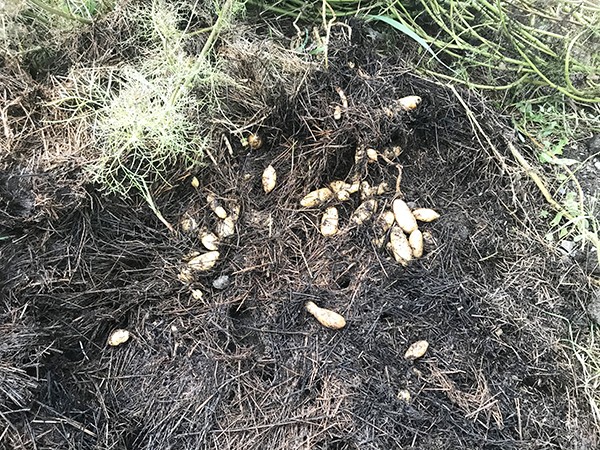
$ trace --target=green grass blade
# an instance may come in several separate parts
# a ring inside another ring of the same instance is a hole
[[[433,56],[433,58],[450,70],[452,70],[442,62],[426,41],[411,29],[405,25],[388,16],[376,15],[365,15],[364,18],[368,21],[376,20],[387,24],[404,34],[416,42],[421,46],[429,53]]]

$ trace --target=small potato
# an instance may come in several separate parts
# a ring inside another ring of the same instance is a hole
[[[214,194],[208,194],[206,197],[207,202],[212,211],[221,219],[225,219],[228,215],[224,208],[221,205]]]
[[[194,271],[200,272],[209,270],[213,268],[218,260],[220,255],[219,251],[213,251],[197,256],[191,259],[187,264],[188,268]]]
[[[334,112],[333,116],[336,121],[341,119],[342,115],[342,108],[338,105],[334,107]]]
[[[366,151],[367,156],[369,159],[370,160],[374,162],[378,161],[378,154],[376,150],[371,148],[368,148]]]
[[[441,215],[432,209],[426,208],[419,208],[412,211],[412,212],[416,220],[423,222],[431,222],[439,218]]]
[[[277,175],[275,170],[272,165],[269,165],[264,171],[262,175],[262,183],[265,193],[270,193],[274,189],[276,185]]]
[[[412,259],[412,250],[406,236],[400,227],[396,226],[393,226],[390,233],[390,245],[392,253],[396,261],[404,266],[407,266],[409,261]]]
[[[218,250],[219,240],[217,236],[214,233],[210,232],[205,232],[200,235],[200,239],[203,245],[207,250],[214,251]]]
[[[195,177],[192,177],[191,183],[192,187],[197,188],[198,188],[200,184],[198,178],[194,176]]]
[[[311,192],[304,197],[300,202],[301,206],[306,207],[314,207],[319,206],[332,199],[334,194],[331,189],[327,188],[322,188]]]
[[[350,221],[357,225],[361,225],[372,218],[377,209],[377,202],[373,199],[369,199],[360,204],[350,217]]]
[[[420,358],[425,355],[429,347],[429,343],[425,340],[420,340],[410,345],[405,354],[404,358],[408,360],[414,360]]]
[[[235,222],[238,220],[241,212],[241,208],[240,204],[234,201],[228,203],[228,208],[229,206],[230,212],[229,217],[231,217],[232,221]]]
[[[388,147],[383,150],[383,156],[389,160],[393,160],[401,155],[402,151],[401,147],[399,146],[391,146],[393,147]]]
[[[194,218],[185,218],[180,221],[180,226],[182,231],[186,233],[188,233],[194,231],[198,228],[198,225]]]
[[[128,341],[130,337],[129,331],[122,329],[115,329],[110,335],[107,342],[109,346],[118,346]]]
[[[398,105],[402,110],[407,111],[411,111],[417,108],[417,107],[421,102],[422,101],[421,97],[412,95],[412,96],[403,97],[397,101]]]
[[[232,217],[228,217],[216,224],[216,233],[219,238],[223,239],[231,236],[235,234],[235,222]]]
[[[393,201],[392,207],[395,217],[397,223],[402,229],[405,233],[409,234],[413,232],[417,227],[417,223],[415,217],[406,203],[399,199]]]
[[[346,190],[341,190],[335,194],[339,201],[348,201],[350,198],[350,193]]]
[[[410,403],[411,401],[411,396],[410,392],[406,389],[402,389],[398,392],[397,397],[397,398],[405,402],[406,403]]]
[[[374,196],[377,194],[377,187],[371,187],[371,185],[366,181],[360,182],[361,199],[364,200]]]
[[[260,135],[256,134],[250,134],[247,139],[248,144],[252,150],[256,150],[260,149],[263,145],[263,141]]]
[[[376,189],[376,194],[378,195],[382,195],[391,191],[391,189],[389,183],[385,182],[383,182],[379,184]]]
[[[181,282],[186,283],[191,283],[195,281],[195,279],[191,270],[187,268],[182,268],[180,272],[177,276],[177,277]]]
[[[345,327],[346,323],[344,317],[337,313],[330,310],[318,307],[314,302],[308,301],[305,305],[306,310],[312,315],[324,326],[328,328],[335,329],[340,329]]]
[[[380,235],[381,234],[385,234],[393,225],[395,221],[394,213],[388,210],[381,213],[377,218],[375,222],[373,227],[376,234]]]
[[[350,185],[350,184],[340,180],[336,180],[329,183],[329,187],[334,194],[336,194],[341,191],[348,191],[351,189],[352,185]]]
[[[361,165],[364,160],[366,156],[366,150],[362,147],[357,147],[356,151],[355,152],[355,164],[357,167]]]
[[[339,228],[338,223],[339,225],[338,210],[334,207],[330,207],[326,209],[326,210],[322,218],[321,223],[320,230],[323,236],[328,237],[335,235],[338,231]]]
[[[382,247],[385,241],[385,236],[388,230],[394,225],[395,219],[393,212],[388,210],[389,211],[385,211],[377,217],[373,226],[375,237],[372,241],[376,247]]]
[[[412,232],[409,237],[409,243],[412,250],[413,256],[414,258],[418,258],[422,257],[423,253],[423,236],[420,230],[417,229]]]
[[[358,182],[353,182],[347,189],[347,191],[351,194],[353,194],[359,191],[360,189],[360,183]]]

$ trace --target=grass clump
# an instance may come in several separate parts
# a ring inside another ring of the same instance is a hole
[[[203,30],[208,35],[199,54],[190,54],[186,49],[190,32],[187,26],[182,30],[181,23],[187,23],[183,12],[188,5],[175,6],[164,1],[156,0],[149,6],[131,7],[127,18],[138,30],[135,34],[138,56],[132,60],[109,67],[76,69],[71,74],[62,96],[56,103],[62,107],[72,109],[74,119],[87,119],[92,131],[95,151],[85,169],[91,180],[108,193],[128,196],[134,191],[139,192],[167,227],[173,229],[160,213],[153,199],[156,194],[171,187],[173,179],[201,164],[204,150],[210,142],[210,117],[217,101],[216,86],[226,82],[225,76],[220,74],[211,58],[211,50],[216,38],[239,8],[229,0],[218,11],[214,25]]]

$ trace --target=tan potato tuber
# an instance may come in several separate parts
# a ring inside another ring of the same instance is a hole
[[[412,258],[412,250],[406,236],[400,227],[396,226],[393,226],[390,233],[390,246],[394,257],[396,261],[405,267]]]
[[[203,233],[201,233],[200,238],[201,242],[206,249],[212,251],[216,251],[218,248],[219,242],[218,238],[215,234],[211,232],[206,231]]]
[[[366,151],[367,156],[369,160],[374,162],[378,161],[378,154],[376,150],[371,148],[368,148]]]
[[[256,134],[250,134],[247,139],[248,144],[252,150],[257,150],[261,148],[263,144],[263,141],[260,135]]]
[[[340,329],[346,326],[346,322],[344,317],[337,313],[327,309],[318,307],[314,302],[308,301],[305,305],[307,311],[312,315],[324,326],[328,328],[335,329]]]
[[[357,225],[361,225],[372,218],[377,209],[377,202],[373,199],[369,199],[360,204],[350,217],[350,221]]]
[[[335,235],[338,231],[338,226],[339,222],[338,213],[337,209],[334,207],[330,207],[326,209],[321,221],[320,230],[323,236],[328,237]]]
[[[231,236],[235,234],[235,222],[232,217],[228,217],[216,224],[216,233],[219,238],[223,239]]]
[[[393,212],[397,223],[404,232],[408,234],[412,233],[416,229],[418,228],[416,220],[413,214],[407,204],[403,201],[399,199],[395,199],[392,205]]]
[[[272,165],[269,165],[264,171],[262,175],[262,183],[265,193],[270,193],[274,189],[276,185],[277,175],[275,170]]]
[[[221,219],[225,219],[228,215],[224,208],[222,207],[220,203],[217,199],[215,195],[211,193],[206,196],[206,199],[209,206],[212,211]]]
[[[408,360],[414,360],[420,358],[425,355],[429,347],[429,343],[425,340],[420,340],[410,345],[405,354],[404,358]]]
[[[420,258],[423,254],[423,236],[420,230],[417,229],[412,232],[409,237],[409,243],[412,250],[413,256],[415,258]]]
[[[319,206],[333,198],[333,193],[331,189],[327,188],[322,188],[311,192],[304,197],[299,203],[304,207],[314,207]]]
[[[342,108],[338,105],[334,107],[334,112],[333,116],[336,121],[341,119],[342,117]]]
[[[439,218],[441,215],[432,209],[426,208],[416,208],[412,212],[416,220],[423,222],[431,222]]]
[[[197,222],[192,218],[185,218],[180,221],[180,226],[182,231],[186,233],[188,233],[194,231],[198,228]]]
[[[417,108],[419,104],[420,104],[422,100],[420,96],[410,95],[412,96],[407,96],[402,98],[397,101],[398,105],[402,110],[407,111],[411,111]]]
[[[123,329],[115,329],[110,335],[107,342],[109,346],[118,346],[128,341],[130,337],[130,333],[127,330]]]
[[[209,270],[213,268],[218,260],[220,255],[219,251],[213,251],[197,256],[191,259],[187,264],[188,268],[194,271],[200,272]]]

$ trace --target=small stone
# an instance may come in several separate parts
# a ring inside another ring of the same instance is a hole
[[[215,289],[217,289],[221,290],[225,289],[229,286],[230,282],[230,277],[226,275],[222,275],[215,279],[212,284]]]

